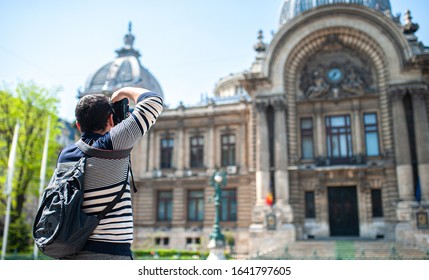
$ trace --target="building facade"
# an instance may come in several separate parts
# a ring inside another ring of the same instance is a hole
[[[407,11],[403,21],[391,15],[390,1],[340,1],[286,0],[281,13],[279,28],[270,43],[265,43],[261,31],[254,47],[256,54],[255,61],[247,71],[221,78],[214,91],[214,98],[201,105],[166,109],[150,132],[132,152],[133,168],[138,190],[133,197],[135,216],[135,247],[196,248],[206,248],[213,223],[215,212],[213,201],[214,190],[208,183],[215,170],[224,169],[228,174],[228,184],[222,192],[220,211],[220,223],[229,243],[233,240],[235,253],[248,254],[283,246],[295,240],[347,237],[393,240],[429,249],[429,230],[426,223],[429,210],[429,51],[414,34],[418,28]],[[273,205],[267,205],[266,196],[273,195]]]

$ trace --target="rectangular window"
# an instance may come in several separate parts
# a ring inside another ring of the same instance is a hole
[[[162,238],[158,237],[156,238],[155,239],[155,245],[160,246],[160,245],[167,246],[169,245],[169,238],[167,237]]]
[[[231,166],[235,165],[235,135],[233,134],[225,134],[221,136],[221,163],[223,167],[227,166]]]
[[[192,191],[188,191],[188,221],[203,221],[204,217],[204,192],[201,190],[196,190]]]
[[[191,168],[200,168],[204,167],[204,137],[202,136],[195,136],[190,138],[190,164]]]
[[[172,219],[172,200],[173,196],[172,191],[159,191],[157,195],[157,220],[160,221],[171,221]]]
[[[236,221],[237,219],[237,200],[236,191],[235,189],[233,190],[222,190],[220,209],[220,220],[223,221]]]
[[[161,169],[163,169],[172,168],[173,166],[172,161],[173,157],[174,139],[170,138],[165,138],[161,139]]]
[[[344,116],[330,116],[326,117],[326,134],[327,154],[330,159],[332,164],[349,162],[347,160],[351,158],[353,154],[352,145],[352,138],[350,120],[350,116],[346,115]]]
[[[189,237],[187,238],[186,239],[186,245],[199,244],[197,245],[201,244],[201,238],[197,237],[195,238]]]
[[[302,159],[311,159],[314,157],[313,146],[313,122],[312,118],[305,118],[301,119],[301,143],[302,155]]]
[[[369,156],[377,156],[380,154],[379,151],[379,138],[378,129],[377,114],[375,113],[367,113],[365,114],[364,115],[364,129],[365,133],[366,155]]]
[[[314,192],[312,191],[309,191],[305,192],[305,217],[308,218],[315,218],[316,216],[315,205],[315,201]]]
[[[372,216],[375,217],[383,217],[383,212],[382,201],[381,190],[379,189],[372,189],[371,192],[372,210]]]

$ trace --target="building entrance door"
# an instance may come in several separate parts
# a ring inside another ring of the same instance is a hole
[[[329,216],[330,232],[331,236],[359,236],[359,224],[358,211],[357,200],[356,187],[329,187],[328,190],[329,212]]]

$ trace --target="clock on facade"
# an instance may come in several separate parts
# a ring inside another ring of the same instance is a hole
[[[337,83],[341,81],[343,77],[343,73],[341,69],[339,68],[330,68],[332,69],[328,70],[327,75],[328,80],[333,83]]]

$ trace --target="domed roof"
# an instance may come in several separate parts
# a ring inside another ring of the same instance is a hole
[[[280,25],[282,25],[296,16],[306,11],[316,7],[324,5],[339,4],[350,4],[361,5],[383,12],[387,11],[390,13],[391,9],[390,0],[285,0],[283,6],[280,17]]]
[[[142,87],[160,94],[163,95],[163,93],[159,83],[149,70],[142,66],[139,59],[140,55],[139,51],[133,48],[134,37],[131,33],[131,22],[129,25],[129,32],[124,37],[124,46],[120,49],[116,51],[118,55],[113,61],[106,64],[89,76],[83,91],[79,91],[79,98],[89,94],[100,93],[104,93],[110,95],[118,89],[125,86]]]

